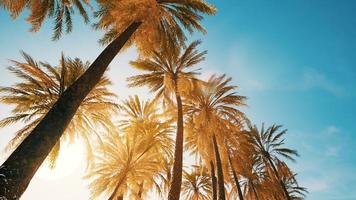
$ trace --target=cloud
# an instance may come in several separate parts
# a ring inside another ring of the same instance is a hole
[[[306,180],[302,185],[307,188],[309,192],[319,192],[327,190],[329,187],[329,186],[327,182],[328,181],[317,179],[308,179],[310,180]]]
[[[309,68],[304,71],[304,72],[301,78],[300,87],[303,90],[307,90],[320,89],[328,92],[334,95],[339,96],[343,95],[343,90],[341,86],[332,81],[331,77],[326,76],[324,73],[314,68]]]
[[[326,156],[331,157],[337,157],[339,154],[339,148],[335,147],[327,147],[325,154]]]
[[[325,131],[328,135],[330,135],[340,132],[340,129],[338,128],[334,125],[331,125],[327,127]]]

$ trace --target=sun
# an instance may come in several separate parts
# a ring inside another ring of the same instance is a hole
[[[69,176],[79,168],[83,167],[84,169],[85,165],[85,161],[84,163],[85,155],[85,151],[84,146],[80,141],[76,141],[76,143],[72,144],[63,144],[56,163],[56,167],[54,169],[50,169],[50,168],[46,162],[44,162],[41,166],[38,171],[38,177],[42,179],[49,180],[55,180],[62,179]]]

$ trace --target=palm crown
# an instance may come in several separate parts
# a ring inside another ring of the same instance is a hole
[[[89,23],[89,18],[84,7],[89,5],[89,0],[63,0],[59,1],[55,0],[47,0],[43,1],[35,0],[1,0],[0,4],[2,3],[5,8],[10,12],[13,18],[17,18],[22,11],[27,8],[30,10],[30,14],[27,20],[32,26],[31,31],[38,31],[46,18],[53,18],[55,24],[54,29],[53,40],[59,39],[63,31],[65,25],[65,31],[68,33],[72,31],[72,15],[76,7],[80,14],[83,18],[85,23]]]
[[[212,134],[217,134],[218,137],[225,133],[228,134],[232,134],[234,130],[228,130],[227,127],[232,127],[234,122],[244,116],[242,112],[237,109],[240,106],[245,105],[244,101],[246,98],[235,93],[236,86],[230,85],[231,79],[224,76],[212,76],[206,83],[202,83],[187,99],[187,102],[185,106],[187,113],[190,117],[189,123],[187,126],[187,147],[206,158],[208,158],[213,154],[211,143],[207,143],[206,140],[211,141]],[[208,163],[211,159],[206,159]]]
[[[131,64],[134,68],[147,72],[147,73],[130,77],[128,78],[129,86],[148,86],[152,92],[157,92],[157,96],[171,97],[172,94],[176,93],[180,95],[183,95],[193,90],[196,80],[197,70],[192,69],[195,65],[203,60],[206,53],[206,51],[200,52],[195,48],[200,44],[200,41],[196,41],[192,43],[181,52],[181,47],[170,44],[163,45],[159,51],[154,51],[152,56],[149,58],[132,61]]]
[[[260,156],[261,159],[269,159],[277,161],[279,160],[278,155],[282,156],[292,161],[296,160],[292,157],[294,156],[298,156],[297,150],[293,150],[288,148],[283,147],[284,143],[284,139],[283,138],[287,131],[286,129],[281,131],[278,131],[283,127],[280,125],[273,125],[265,130],[264,125],[263,125],[260,131],[256,126],[250,126],[251,144],[253,144],[257,152]]]
[[[255,148],[256,154],[259,158],[260,162],[262,162],[265,166],[266,171],[270,174],[269,178],[276,180],[275,182],[280,184],[283,194],[285,195],[281,195],[288,200],[291,200],[291,196],[288,192],[286,185],[283,181],[283,178],[275,165],[283,161],[279,160],[279,155],[283,157],[292,161],[295,161],[293,156],[298,156],[298,151],[283,147],[284,143],[283,136],[287,133],[287,129],[279,131],[282,126],[278,125],[273,125],[265,130],[263,123],[261,130],[259,131],[257,127],[252,125],[248,124],[250,130],[248,131],[251,137],[250,141],[251,145]]]
[[[212,194],[211,179],[210,177],[207,169],[203,167],[197,166],[193,166],[193,168],[190,172],[188,171],[184,171],[183,174],[182,192],[183,192],[184,199],[191,200],[208,200],[212,198],[211,195]]]
[[[168,39],[176,43],[182,44],[186,39],[183,29],[184,28],[191,32],[195,29],[205,33],[205,29],[200,25],[200,21],[203,18],[201,14],[207,14],[211,15],[215,13],[215,8],[203,0],[189,0],[185,1],[177,0],[113,0],[98,0],[101,9],[95,13],[99,20],[96,24],[97,28],[106,30],[106,33],[101,40],[102,43],[107,43],[111,41],[121,33],[133,22],[142,22],[140,28],[136,31],[127,44],[130,45],[134,42],[142,53],[151,53],[150,50],[157,49],[163,40]]]
[[[11,149],[15,148],[32,130],[41,120],[67,88],[85,71],[89,64],[76,59],[65,58],[62,56],[60,65],[54,67],[47,63],[37,62],[27,54],[23,53],[26,62],[12,61],[14,65],[8,68],[22,81],[10,87],[1,87],[0,91],[1,95],[0,100],[3,103],[16,106],[12,111],[13,115],[5,118],[0,121],[0,127],[6,126],[20,121],[26,125],[16,133],[15,137],[8,146]],[[88,155],[91,156],[91,140],[100,138],[94,127],[102,126],[107,128],[111,127],[111,116],[118,111],[117,105],[112,99],[116,96],[107,89],[111,82],[104,76],[82,103],[61,139],[62,142],[67,140],[72,141],[78,136],[83,139],[88,149]],[[50,158],[53,165],[60,148],[60,142],[58,142],[50,155]]]
[[[155,184],[152,178],[162,169],[162,164],[170,157],[173,146],[173,141],[171,138],[172,129],[170,125],[170,121],[166,121],[158,120],[160,115],[157,110],[156,104],[152,101],[142,102],[135,96],[126,101],[121,106],[123,113],[125,119],[120,127],[124,127],[118,132],[110,132],[104,139],[106,145],[100,145],[95,154],[96,162],[90,173],[86,176],[92,180],[90,186],[92,193],[92,198],[105,194],[111,194],[110,200],[120,196],[128,195],[132,199],[142,199]],[[140,121],[140,125],[138,125],[137,121]]]

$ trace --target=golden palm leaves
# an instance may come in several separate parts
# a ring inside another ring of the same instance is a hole
[[[230,137],[229,134],[232,134],[240,128],[234,125],[235,122],[241,120],[244,116],[238,107],[245,105],[245,101],[246,97],[238,95],[234,91],[236,87],[229,84],[232,79],[228,78],[224,76],[213,76],[206,82],[201,82],[194,92],[186,99],[185,109],[189,118],[186,127],[187,136],[186,134],[187,148],[188,148],[202,156],[203,160],[208,164],[213,156],[212,143],[206,141],[212,141],[212,137],[215,133],[219,146],[224,147],[224,140]],[[229,130],[229,127],[234,129],[235,127],[236,130]]]
[[[158,109],[157,104],[152,101],[141,102],[136,95],[123,102],[121,109],[123,118],[117,131],[112,130],[104,139],[105,145],[100,145],[97,150],[95,156],[96,163],[87,177],[92,180],[90,186],[92,193],[92,198],[105,194],[112,197],[127,196],[131,199],[141,199],[145,197],[148,192],[156,183],[152,177],[159,175],[157,174],[163,170],[166,162],[171,159],[173,146],[171,121],[165,119]]]
[[[187,200],[210,200],[212,197],[212,192],[211,179],[209,174],[208,169],[200,166],[192,166],[192,167],[191,171],[184,171],[183,174],[183,179],[182,188],[183,198]]]
[[[96,16],[100,19],[96,25],[97,28],[106,30],[106,33],[101,40],[102,43],[107,43],[111,41],[133,22],[142,22],[141,26],[138,29],[128,43],[128,45],[135,44],[143,55],[151,54],[151,50],[156,49],[160,47],[161,42],[168,39],[175,43],[183,44],[186,39],[185,34],[183,30],[184,28],[191,32],[195,29],[202,32],[205,32],[204,28],[201,26],[200,22],[203,18],[203,14],[211,15],[215,13],[215,8],[203,0],[191,0],[187,1],[175,0],[97,0],[100,6],[100,10],[96,12]]]
[[[17,132],[14,139],[8,144],[8,149],[14,149],[32,130],[41,120],[67,88],[85,71],[90,63],[85,63],[78,59],[73,59],[62,57],[58,66],[51,66],[50,64],[36,61],[27,54],[22,52],[25,62],[12,61],[13,65],[8,68],[20,81],[20,82],[10,87],[0,87],[0,102],[14,106],[11,116],[5,118],[0,121],[1,127],[20,122],[25,126]],[[85,99],[82,103],[61,139],[56,145],[49,157],[53,164],[59,152],[61,142],[72,142],[77,138],[82,139],[86,145],[89,157],[92,151],[91,142],[101,138],[96,131],[100,127],[107,129],[111,127],[111,116],[117,112],[118,108],[117,104],[114,102],[115,94],[109,91],[108,86],[112,84],[105,76],[101,80]]]
[[[59,1],[55,0],[46,0],[42,1],[36,0],[0,0],[0,5],[2,4],[10,13],[13,18],[17,18],[23,10],[28,9],[30,10],[30,13],[26,20],[32,25],[31,31],[38,31],[41,27],[43,23],[46,18],[50,18],[54,19],[54,23],[55,25],[53,29],[54,30],[53,39],[55,40],[59,39],[63,32],[64,31],[68,33],[72,31],[73,26],[72,21],[72,15],[75,11],[75,7],[79,13],[83,18],[85,23],[89,23],[89,17],[85,8],[87,6],[89,6],[89,0],[63,0]]]
[[[151,92],[156,92],[158,97],[163,96],[167,99],[171,99],[172,95],[176,93],[179,95],[183,96],[194,90],[197,81],[196,75],[198,75],[197,69],[193,68],[196,64],[204,60],[204,56],[207,52],[206,51],[200,52],[196,49],[200,42],[199,40],[191,43],[188,47],[182,48],[171,43],[164,44],[161,48],[154,51],[152,57],[137,60],[130,63],[133,67],[144,72],[143,74],[133,76],[128,78],[130,88],[131,87],[136,87],[147,86]]]

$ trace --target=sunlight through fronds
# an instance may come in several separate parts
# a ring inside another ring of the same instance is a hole
[[[126,29],[132,22],[143,22],[139,28],[130,39],[126,46],[129,46],[134,43],[142,54],[150,54],[152,50],[158,48],[163,40],[170,40],[177,45],[182,45],[186,38],[184,31],[184,29],[191,33],[195,30],[205,33],[206,32],[200,23],[204,14],[213,15],[216,11],[215,7],[202,0],[189,0],[185,1],[179,0],[98,0],[100,8],[96,13],[96,17],[100,19],[94,26],[99,29],[103,29],[107,32],[101,40],[102,43],[108,43],[111,41]]]
[[[117,130],[118,132],[113,131],[108,133],[104,140],[105,145],[101,145],[96,149],[95,156],[95,165],[86,177],[92,181],[89,186],[91,190],[91,200],[101,195],[110,196],[112,197],[127,196],[131,199],[142,199],[157,183],[153,178],[164,169],[164,164],[172,157],[173,143],[171,134],[172,132],[171,122],[165,120],[159,112],[155,103],[151,101],[141,101],[137,95],[124,101],[120,106],[124,120],[122,120]]]
[[[6,104],[14,106],[11,116],[5,118],[0,121],[0,127],[7,126],[19,122],[23,123],[24,127],[17,131],[14,138],[7,146],[7,150],[13,150],[30,134],[32,130],[52,107],[63,93],[89,66],[89,62],[82,62],[79,58],[74,59],[66,58],[62,55],[59,66],[53,66],[47,63],[35,61],[32,57],[22,51],[25,62],[12,61],[12,65],[8,69],[18,78],[19,82],[11,87],[0,87],[0,102]],[[96,130],[100,130],[99,126],[106,130],[112,127],[111,116],[118,112],[118,105],[114,102],[116,95],[107,88],[112,84],[108,78],[103,77],[96,86],[83,101],[72,120],[66,129],[59,142],[57,143],[48,157],[48,160],[53,167],[60,150],[61,142],[74,142],[75,138],[80,138],[86,144],[88,160],[91,160],[92,148],[90,143],[101,139]]]
[[[187,97],[185,109],[189,117],[186,127],[186,148],[190,149],[194,153],[198,153],[208,164],[213,157],[212,143],[206,141],[212,141],[212,137],[215,133],[218,142],[218,146],[223,147],[225,146],[225,140],[231,137],[230,135],[237,131],[239,131],[241,127],[232,125],[237,121],[244,118],[244,114],[239,110],[239,107],[244,106],[246,97],[238,95],[235,90],[236,86],[230,85],[231,78],[226,78],[224,74],[223,76],[213,76],[205,83],[201,82],[197,88]],[[221,151],[226,151],[226,148],[221,148]]]
[[[191,171],[183,171],[183,177],[182,188],[183,198],[187,200],[210,200],[212,197],[212,192],[211,179],[207,168],[202,167],[198,166],[193,166]]]
[[[127,79],[130,87],[136,87],[147,86],[151,92],[156,92],[156,97],[165,97],[166,100],[170,100],[175,93],[183,97],[194,91],[199,80],[196,78],[199,69],[194,69],[195,64],[201,62],[204,58],[206,51],[200,52],[196,49],[200,42],[201,41],[195,41],[185,48],[181,48],[180,46],[176,46],[168,42],[159,49],[154,51],[151,57],[143,59],[139,59],[130,63],[134,68],[146,72],[143,74],[132,76]]]

